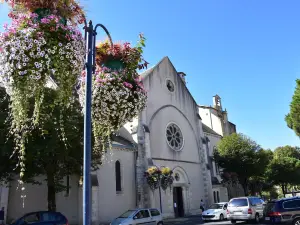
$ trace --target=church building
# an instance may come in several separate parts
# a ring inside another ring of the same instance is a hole
[[[148,92],[148,99],[147,106],[144,111],[140,113],[139,117],[128,123],[118,131],[112,145],[112,150],[107,152],[103,165],[96,171],[91,174],[92,186],[92,218],[93,224],[99,224],[110,221],[129,209],[144,207],[160,207],[159,191],[151,191],[144,178],[144,172],[150,165],[159,167],[166,166],[172,169],[175,178],[172,188],[162,192],[162,212],[164,217],[180,217],[199,213],[201,198],[207,206],[214,202],[228,200],[228,194],[225,187],[220,184],[221,180],[217,173],[217,166],[210,160],[213,147],[224,135],[235,131],[235,126],[227,121],[225,125],[220,125],[213,121],[216,116],[220,116],[218,109],[218,103],[213,107],[199,106],[196,102],[186,86],[185,79],[185,74],[176,70],[168,57],[164,57],[157,65],[147,70],[141,74],[145,88]],[[9,183],[9,188],[0,188],[0,208],[5,206],[6,222],[10,222],[28,212],[47,210],[47,185],[26,185],[25,196],[21,196],[21,192],[18,188],[17,181]],[[64,214],[68,219],[70,224],[82,224],[82,185],[79,177],[75,176],[65,177],[64,183],[71,187],[67,192],[57,193],[56,199],[57,203],[57,210]],[[222,111],[222,116],[226,122],[226,113]],[[214,179],[218,184],[213,183]],[[214,98],[217,102],[219,98]]]

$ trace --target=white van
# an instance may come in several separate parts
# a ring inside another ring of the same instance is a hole
[[[249,221],[253,220],[257,223],[263,218],[264,202],[261,198],[257,197],[241,197],[237,198],[234,198],[229,201],[227,209],[227,219],[232,221],[230,223],[235,224],[237,220],[238,221]]]

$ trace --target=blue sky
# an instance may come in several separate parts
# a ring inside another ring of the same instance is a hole
[[[273,149],[278,146],[289,145],[295,145],[300,146],[300,139],[285,125],[284,116],[289,110],[289,106],[295,87],[295,80],[300,77],[300,31],[299,27],[300,17],[299,11],[300,5],[300,0],[291,0],[287,1],[277,0],[190,0],[184,1],[180,0],[164,1],[154,0],[150,1],[132,0],[83,0],[82,2],[89,18],[96,22],[103,23],[109,30],[114,40],[128,40],[136,43],[138,32],[143,32],[147,39],[145,57],[152,67],[164,56],[168,56],[178,71],[184,71],[187,75],[188,87],[198,103],[202,105],[212,105],[212,96],[216,94],[221,95],[223,107],[227,109],[230,120],[237,125],[237,130],[249,136],[263,147]],[[7,8],[0,4],[0,24],[7,20]]]

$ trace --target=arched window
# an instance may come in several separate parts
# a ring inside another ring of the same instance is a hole
[[[115,172],[116,188],[116,192],[120,192],[122,191],[121,180],[121,165],[119,161],[116,161],[115,164]]]
[[[217,202],[220,202],[219,193],[219,191],[217,191]]]
[[[216,203],[216,192],[214,190],[213,195],[214,199],[214,203]]]

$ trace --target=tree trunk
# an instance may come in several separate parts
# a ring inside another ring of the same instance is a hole
[[[48,210],[51,211],[56,211],[56,192],[55,187],[54,174],[52,173],[47,173],[47,180],[48,196],[47,198],[48,202]]]
[[[282,192],[284,196],[285,197],[286,197],[285,194],[285,185],[283,183],[281,186]]]
[[[248,196],[248,182],[247,178],[244,178],[241,183],[241,185],[242,185],[245,196]]]

